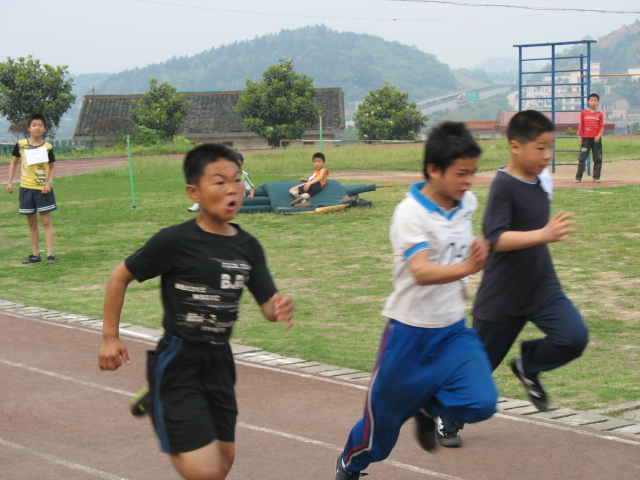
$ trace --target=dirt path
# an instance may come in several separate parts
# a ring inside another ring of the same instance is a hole
[[[558,165],[552,176],[554,180],[554,188],[563,189],[580,189],[599,188],[626,185],[640,185],[640,161],[632,161],[626,160],[606,163],[603,166],[601,183],[593,183],[590,177],[584,176],[582,183],[575,183],[575,166]],[[123,166],[128,162],[127,158],[121,157],[115,158],[103,158],[68,160],[56,162],[56,176],[62,176],[86,173],[100,169],[107,169]],[[366,182],[389,181],[407,183],[421,181],[422,177],[418,172],[412,173],[397,171],[332,171],[332,178],[337,179],[361,180]],[[496,172],[484,172],[477,175],[475,183],[479,185],[490,185]],[[7,182],[9,164],[0,164],[0,184]],[[166,155],[172,158],[179,158],[183,155]]]
[[[552,175],[555,189],[581,189],[600,188],[627,185],[640,185],[640,161],[633,161],[626,160],[603,164],[601,183],[593,183],[591,177],[584,175],[582,183],[575,183],[575,166],[560,165],[556,166],[556,170]],[[421,174],[395,171],[331,171],[332,178],[337,179],[361,180],[370,182],[383,181],[392,181],[406,183],[410,183],[424,180]],[[479,185],[490,185],[495,175],[495,171],[491,172],[482,172],[477,175],[474,184]]]

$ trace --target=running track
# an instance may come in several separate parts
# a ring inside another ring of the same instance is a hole
[[[101,338],[98,322],[76,323],[20,313],[20,309],[0,311],[0,456],[0,478],[4,480],[22,479],[77,480],[161,480],[178,478],[165,455],[160,453],[148,419],[134,419],[128,412],[128,398],[144,384],[144,352],[154,344],[153,340],[122,333],[133,363],[115,372],[101,372],[97,367],[97,353]],[[640,439],[634,436],[605,432],[501,412],[485,423],[465,427],[463,449],[438,449],[433,455],[422,451],[413,439],[412,422],[407,423],[389,460],[369,467],[370,480],[440,479],[451,480],[637,480],[640,476]],[[267,480],[334,479],[334,462],[353,423],[360,417],[366,385],[244,360],[238,355],[238,394],[240,410],[236,461],[229,480]]]

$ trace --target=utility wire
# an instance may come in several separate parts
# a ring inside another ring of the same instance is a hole
[[[640,11],[622,11],[597,9],[577,8],[555,7],[522,6],[517,5],[501,4],[477,3],[473,3],[439,0],[389,0],[392,1],[399,1],[425,3],[430,3],[450,5],[474,7],[490,7],[509,8],[529,10],[542,11],[578,12],[580,12],[614,14],[640,14]]]
[[[187,8],[223,12],[281,17],[304,18],[340,20],[377,21],[430,21],[453,20],[460,19],[459,17],[447,18],[385,18],[355,17],[320,15],[307,15],[291,13],[279,13],[262,11],[219,8],[209,6],[193,5],[168,1],[154,0],[132,0],[140,3],[144,3],[174,7]],[[487,4],[469,3],[439,0],[386,0],[389,1],[409,1],[423,3],[433,3],[458,6],[481,7],[492,7],[511,8],[537,11],[542,12],[568,13],[571,12],[590,12],[620,14],[640,14],[640,11],[616,11],[589,9],[571,8],[564,8],[519,6],[503,4]]]

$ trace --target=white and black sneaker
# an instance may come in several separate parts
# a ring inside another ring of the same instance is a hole
[[[362,476],[368,475],[367,473],[348,471],[342,464],[342,455],[340,455],[337,460],[336,465],[336,473],[335,480],[354,480],[358,479]]]
[[[449,448],[459,448],[462,444],[462,440],[461,436],[457,433],[450,432],[444,428],[443,424],[440,418],[438,418],[437,427],[437,436],[438,442],[441,446]]]
[[[191,207],[187,207],[187,210],[191,212],[198,212],[200,209],[200,204],[196,202]]]
[[[521,357],[518,357],[512,361],[511,368],[513,372],[523,384],[529,396],[530,400],[539,411],[544,412],[548,411],[550,407],[547,396],[543,386],[539,380],[537,375],[527,374],[524,370]]]

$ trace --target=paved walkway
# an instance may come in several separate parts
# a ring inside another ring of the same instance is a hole
[[[102,320],[0,301],[0,389],[4,395],[0,407],[0,479],[91,480],[178,479],[165,456],[159,450],[148,420],[132,418],[127,409],[128,398],[144,383],[144,352],[153,346],[161,331],[123,324],[122,333],[133,363],[115,372],[100,372],[96,366]],[[396,448],[388,460],[370,467],[371,480],[447,479],[452,480],[637,480],[640,476],[640,425],[633,421],[565,409],[539,414],[526,402],[501,399],[501,412],[488,421],[465,427],[463,449],[438,449],[433,455],[421,451],[413,438],[413,422],[406,423]],[[264,480],[333,479],[333,463],[353,423],[359,418],[369,373],[280,356],[250,347],[234,345],[238,371],[239,423],[237,433],[237,458],[229,480]]]

